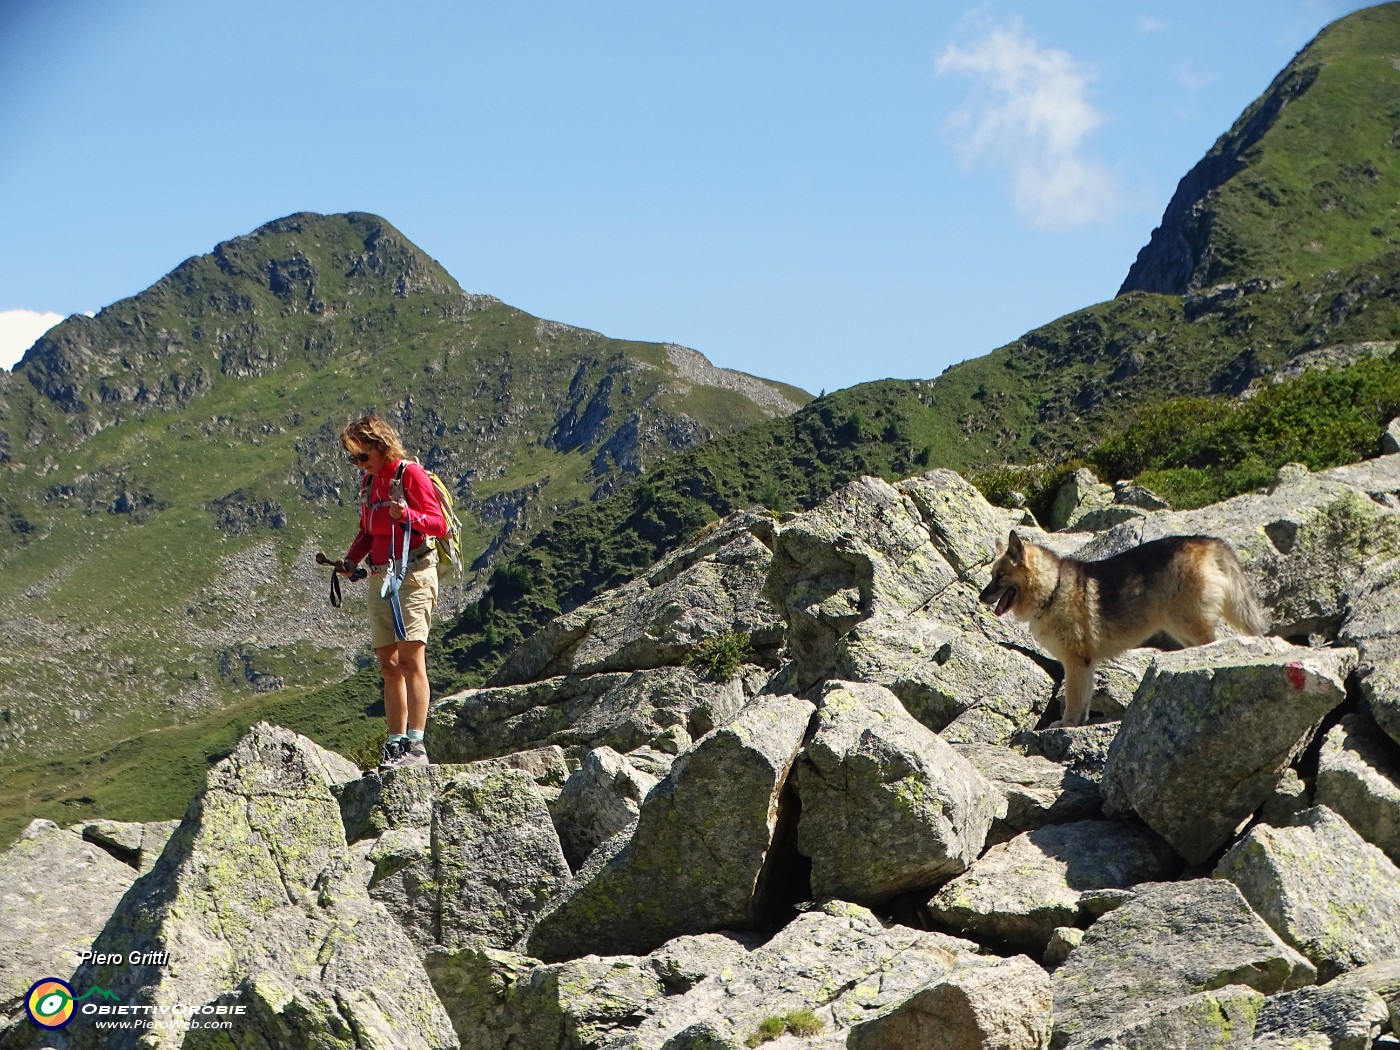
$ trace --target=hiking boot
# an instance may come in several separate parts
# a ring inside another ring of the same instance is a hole
[[[384,772],[396,767],[399,760],[409,748],[409,741],[405,739],[391,740],[384,745],[380,763],[373,772]]]
[[[419,741],[405,741],[396,757],[389,762],[388,768],[425,767],[430,764],[423,742]]]

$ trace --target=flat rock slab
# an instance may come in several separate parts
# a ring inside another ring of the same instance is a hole
[[[1388,1023],[1389,1016],[1386,1004],[1376,992],[1362,987],[1336,987],[1331,984],[1321,987],[1305,988],[1271,997],[1265,1002],[1256,1027],[1256,1038],[1302,1039],[1321,1032],[1334,1050],[1370,1050],[1374,1039]]]
[[[632,837],[613,854],[601,848],[540,919],[527,941],[530,954],[546,961],[560,961],[588,954],[644,954],[677,936],[751,927],[760,905],[760,880],[777,825],[779,796],[801,746],[814,708],[809,701],[787,695],[757,698],[725,726],[710,733],[676,759],[669,774],[646,796]]]
[[[1110,748],[1101,785],[1108,815],[1137,814],[1192,864],[1204,863],[1229,842],[1236,827],[1268,799],[1287,768],[1308,744],[1322,719],[1345,698],[1345,676],[1355,667],[1355,651],[1300,648],[1274,638],[1238,638],[1160,656],[1147,675]]]
[[[495,686],[515,685],[556,677],[679,666],[707,639],[734,633],[747,634],[753,648],[773,648],[781,643],[786,627],[762,594],[772,558],[769,548],[749,527],[770,533],[774,525],[768,516],[741,512],[697,544],[677,551],[646,573],[553,620],[530,635],[503,663],[488,684]]]
[[[969,762],[909,714],[889,689],[865,683],[829,682],[819,692],[815,730],[798,767],[796,781],[802,809],[798,827],[798,850],[811,860],[811,889],[817,900],[840,899],[873,906],[910,890],[933,886],[965,870],[980,851],[997,809],[998,794]]]
[[[1069,768],[1038,755],[1030,755],[998,744],[953,743],[954,750],[973,765],[1003,798],[986,841],[990,846],[1005,841],[1021,833],[1050,825],[1101,817],[1101,798],[1096,784]]]
[[[1346,972],[1327,986],[1334,989],[1349,988],[1361,988],[1373,991],[1381,997],[1387,1004],[1392,1032],[1400,1033],[1400,957],[1383,962],[1368,965]]]
[[[1382,850],[1394,862],[1400,865],[1400,748],[1365,714],[1349,714],[1329,732],[1321,749],[1314,801],[1331,809],[1346,820],[1361,836]]]
[[[751,691],[745,674],[719,683],[693,667],[662,667],[637,671],[560,676],[529,683],[467,690],[436,701],[428,714],[434,761],[461,763],[507,755],[550,745],[585,750],[604,745],[623,753],[651,744],[673,727],[682,726],[693,739],[726,722],[746,703]]]
[[[1198,1019],[1200,1031],[1208,1035],[1213,1024],[1218,1030],[1219,1008],[1191,1004],[1191,996],[1225,993],[1227,985],[1243,985],[1265,996],[1313,984],[1317,971],[1305,957],[1286,944],[1250,907],[1236,886],[1213,878],[1182,882],[1139,885],[1122,905],[1097,920],[1053,976],[1056,1046],[1134,1045],[1130,1042],[1100,1044],[1095,1040],[1117,1038],[1143,1020],[1135,1012],[1163,1012]],[[1260,1001],[1247,995],[1230,1007],[1253,1025]],[[1183,1041],[1180,1046],[1215,1044]]]
[[[860,1035],[863,1025],[905,1008],[905,1018],[888,1021],[890,1031],[917,1030],[931,998],[951,1007],[947,1020],[956,1022],[956,1030],[945,1026],[944,1038],[963,1041],[924,1045],[1036,1047],[1050,1025],[1048,983],[1043,971],[1024,958],[1007,960],[976,955],[976,945],[950,937],[882,923],[867,910],[838,901],[800,915],[769,941],[680,996],[669,999],[635,1029],[608,1046],[617,1050],[657,1050],[683,1047],[739,1049],[756,1045],[766,1023],[806,1012],[816,1030],[807,1036],[786,1035],[772,1045],[895,1047],[915,1044],[883,1039],[879,1030]],[[1017,1033],[1003,1041],[976,1042],[977,1032]],[[1041,1034],[1037,1044],[1025,1032]]]
[[[1232,984],[1221,988],[1154,1002],[1144,1007],[1123,1003],[1116,1021],[1106,1025],[1087,1038],[1073,1039],[1057,1030],[1050,1045],[1055,1050],[1085,1048],[1089,1050],[1260,1050],[1252,1036],[1266,997],[1245,985]],[[1289,1043],[1286,1050],[1305,1050]]]
[[[55,976],[67,977],[78,966],[78,954],[88,949],[137,875],[136,869],[114,858],[108,852],[47,820],[34,820],[13,845],[0,854],[0,922],[5,950],[0,953],[0,1003],[18,1001],[40,977]]]
[[[1012,958],[964,966],[921,989],[888,1012],[853,1027],[844,1044],[850,1050],[960,1050],[977,1046],[1002,1050],[1042,1050],[1050,1034],[1052,996],[1048,974],[1022,955]]]
[[[1012,742],[1029,754],[1041,757],[1061,765],[1093,784],[1096,790],[1100,790],[1105,765],[1113,742],[1121,726],[1121,721],[1114,720],[1073,727],[1060,727],[1028,732],[1018,735]]]
[[[100,819],[75,825],[70,828],[85,840],[99,846],[117,859],[143,873],[150,870],[179,824],[179,820],[145,823],[112,821]]]
[[[1142,883],[1173,878],[1181,868],[1179,857],[1160,838],[1138,823],[1114,821],[1084,821],[1068,824],[1047,826],[991,848],[965,872],[943,887],[927,904],[938,926],[982,942],[996,942],[1041,956],[1057,928],[1086,924],[1093,914],[1085,911],[1084,896],[1098,890],[1130,887]]]
[[[949,742],[1005,743],[1016,733],[1033,727],[1047,708],[1052,690],[1052,677],[1031,658],[980,634],[977,619],[985,614],[975,607],[955,611],[967,620],[948,623],[948,610],[940,612],[944,619],[935,619],[927,612],[879,617],[859,624],[842,640],[833,677],[883,685],[892,691],[915,718]]]
[[[1296,826],[1277,828],[1258,824],[1222,858],[1214,874],[1237,884],[1256,912],[1316,966],[1323,980],[1368,964],[1400,957],[1400,871],[1380,850],[1363,840],[1344,820],[1323,806],[1302,813]]]

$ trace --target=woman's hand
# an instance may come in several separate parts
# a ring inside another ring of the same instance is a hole
[[[405,502],[401,501],[392,501],[388,507],[388,511],[392,519],[396,521],[400,520],[407,510],[407,506]]]

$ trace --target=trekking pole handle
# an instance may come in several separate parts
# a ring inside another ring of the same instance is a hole
[[[337,573],[345,574],[352,582],[362,579],[369,574],[363,567],[357,567],[351,572],[346,562],[342,559],[333,560],[327,557],[324,552],[318,551],[315,558],[316,562],[321,565],[333,566]]]

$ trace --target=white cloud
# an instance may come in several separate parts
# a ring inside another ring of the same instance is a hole
[[[1038,228],[1049,230],[1070,229],[1106,219],[1116,212],[1122,194],[1112,173],[1086,149],[1086,140],[1105,120],[1088,95],[1094,72],[1065,51],[1041,47],[1026,35],[1020,20],[994,29],[969,47],[948,46],[937,60],[938,73],[963,75],[974,83],[970,98],[948,121],[963,166],[985,164],[1009,174],[1016,211]]]
[[[1219,78],[1212,72],[1203,72],[1191,65],[1179,65],[1174,71],[1173,75],[1179,85],[1189,92],[1196,93],[1201,91],[1214,84]]]
[[[0,367],[11,370],[33,343],[50,328],[64,319],[63,315],[50,312],[40,312],[24,309],[0,311]]]

